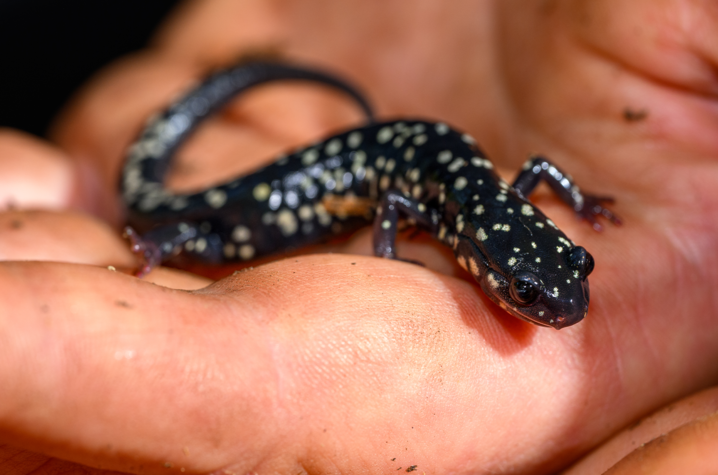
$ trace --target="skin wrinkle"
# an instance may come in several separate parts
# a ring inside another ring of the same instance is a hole
[[[642,31],[648,31],[653,41],[654,46],[666,54],[673,54],[677,51],[682,51],[686,53],[676,59],[680,62],[691,61],[682,68],[666,67],[665,64],[675,64],[678,61],[647,62],[634,66],[626,57],[626,49],[612,53],[605,42],[606,38],[626,35],[619,29],[612,35],[595,36],[591,37],[584,34],[583,30],[576,28],[571,29],[575,32],[575,37],[579,42],[596,50],[599,54],[607,56],[627,70],[634,70],[639,76],[643,76],[660,83],[667,87],[673,87],[685,92],[714,97],[718,91],[715,85],[715,76],[710,73],[706,79],[700,78],[713,69],[708,61],[701,61],[693,56],[699,53],[689,38],[695,37],[695,29],[689,25],[691,16],[688,9],[688,2],[682,1],[665,2],[672,5],[671,14],[663,14],[655,22],[647,21],[643,25],[650,25]],[[601,26],[586,25],[604,31],[611,27],[613,18],[600,23],[594,23]],[[693,79],[688,78],[680,79],[677,75],[685,72],[694,73],[697,78]],[[707,87],[712,90],[697,91],[696,88]],[[590,6],[591,11],[596,10],[595,6]],[[660,29],[651,25],[660,24]],[[676,79],[668,79],[671,74]]]

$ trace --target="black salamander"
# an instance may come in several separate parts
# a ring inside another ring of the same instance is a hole
[[[485,293],[510,314],[533,323],[558,329],[577,323],[586,316],[589,300],[588,276],[594,268],[593,258],[583,247],[577,246],[548,218],[526,199],[541,180],[546,181],[563,201],[599,230],[596,216],[601,215],[618,224],[618,218],[601,205],[610,199],[583,194],[567,175],[539,155],[528,160],[512,185],[499,178],[473,138],[444,124],[411,119],[372,124],[347,131],[291,153],[252,174],[195,193],[175,194],[162,185],[174,152],[201,121],[247,88],[275,79],[308,79],[340,88],[358,100],[371,120],[371,110],[355,89],[328,75],[273,63],[249,63],[213,75],[151,122],[130,149],[121,180],[122,195],[129,211],[129,226],[126,232],[143,262],[140,275],[181,251],[208,265],[242,261],[299,247],[360,228],[372,220],[375,255],[396,260],[395,240],[399,218],[405,218],[453,249],[459,264],[473,275]]]

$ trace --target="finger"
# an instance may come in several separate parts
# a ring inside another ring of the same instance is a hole
[[[718,387],[697,393],[679,401],[674,402],[653,414],[637,421],[619,433],[610,440],[599,447],[564,473],[568,475],[592,473],[603,473],[615,465],[619,466],[625,462],[618,462],[627,458],[631,452],[636,451],[653,440],[663,439],[665,443],[665,435],[681,427],[705,418],[718,411]],[[689,463],[700,460],[707,461],[711,458],[697,457],[687,457],[682,463]],[[684,444],[687,446],[694,443],[700,445],[698,440]],[[654,473],[653,470],[644,470],[645,473]],[[695,470],[688,470],[692,473],[700,473]],[[630,457],[636,458],[638,453]]]
[[[99,221],[86,215],[72,212],[28,211],[9,211],[0,214],[0,260],[30,260],[68,262],[103,266],[130,267],[136,264],[126,244],[122,242],[114,229]]]
[[[136,471],[140,464],[155,467],[146,473],[161,473],[168,459],[206,473],[219,468],[235,450],[246,451],[250,463],[266,451],[267,438],[257,429],[264,426],[272,435],[272,383],[264,381],[269,369],[266,341],[257,322],[252,323],[251,310],[242,319],[222,311],[210,300],[144,283],[137,279],[104,269],[58,264],[1,264],[0,279],[12,285],[3,286],[2,325],[14,330],[3,334],[1,372],[5,381],[13,381],[0,396],[0,422],[3,441],[91,466]],[[223,356],[219,365],[204,359],[208,355]],[[228,397],[234,402],[225,406]]]
[[[714,471],[718,461],[718,413],[714,413],[665,434],[637,449],[618,463],[605,473],[611,475],[642,473],[650,473],[658,475],[679,473],[683,471],[708,474]]]
[[[9,129],[0,129],[0,191],[0,208],[29,208],[64,209],[77,206],[80,192],[77,188],[78,182],[73,165],[67,156],[59,150],[25,133]]]
[[[47,261],[94,265],[129,272],[137,266],[137,261],[130,251],[128,243],[120,238],[117,232],[105,224],[87,215],[71,212],[33,211],[7,211],[0,214],[0,261]],[[191,290],[202,288],[210,284],[210,280],[184,272],[163,268],[159,268],[144,280],[172,288]]]

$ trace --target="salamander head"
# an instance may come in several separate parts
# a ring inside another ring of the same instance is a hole
[[[480,278],[479,283],[486,294],[506,311],[519,318],[543,326],[549,326],[558,329],[578,323],[586,316],[589,302],[589,285],[587,279],[594,266],[593,258],[583,247],[575,246],[552,259],[546,259],[545,267],[516,265],[510,269],[490,265]]]

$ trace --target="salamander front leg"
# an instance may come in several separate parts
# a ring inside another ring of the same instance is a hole
[[[551,187],[561,200],[573,208],[580,217],[587,220],[596,231],[602,231],[602,226],[597,222],[596,216],[603,216],[616,225],[622,224],[620,218],[603,205],[607,203],[613,203],[614,199],[610,197],[590,195],[581,192],[578,186],[573,182],[572,178],[554,165],[547,158],[540,156],[534,156],[527,161],[512,185],[514,189],[524,197],[528,197],[542,179]]]
[[[388,190],[383,196],[378,207],[373,227],[373,234],[374,254],[379,257],[402,260],[409,262],[421,264],[417,262],[398,258],[396,254],[395,244],[399,217],[408,217],[415,221],[416,225],[435,232],[439,222],[438,214],[428,212],[424,204],[405,195],[400,190]]]
[[[162,226],[151,230],[141,236],[131,227],[126,227],[124,231],[124,237],[129,240],[132,252],[138,256],[139,264],[135,276],[142,277],[166,260],[184,250],[197,254],[206,262],[220,262],[222,258],[222,247],[218,237],[214,235],[207,235],[201,232],[197,226],[192,223],[181,222],[176,224]]]

